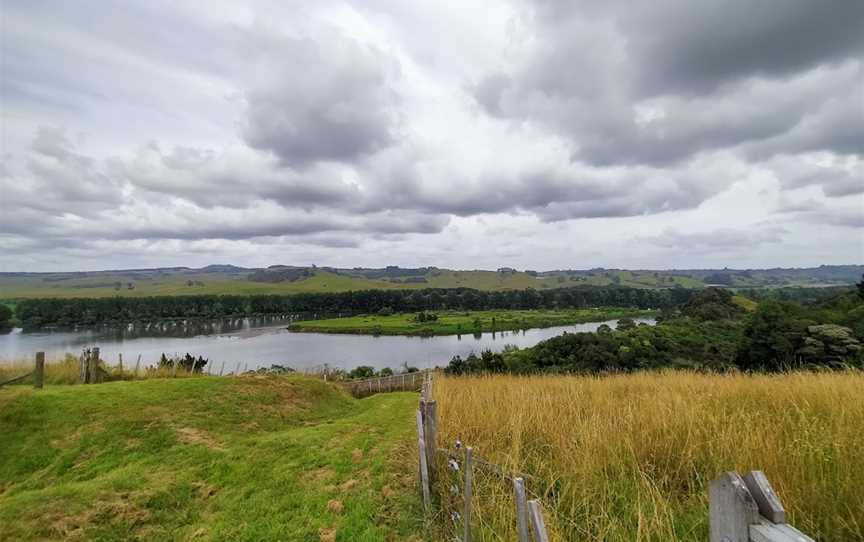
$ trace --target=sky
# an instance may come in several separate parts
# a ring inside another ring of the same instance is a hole
[[[386,265],[495,269],[765,267],[864,263],[864,6],[860,0],[660,0],[630,3],[617,0],[457,1],[226,1],[2,0],[0,16],[0,271],[66,271],[225,263],[253,267],[277,264],[381,267]]]

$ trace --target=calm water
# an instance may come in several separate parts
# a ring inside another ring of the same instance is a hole
[[[480,335],[445,336],[424,338],[419,337],[352,335],[289,332],[285,329],[286,321],[244,319],[191,325],[176,324],[146,328],[126,328],[122,330],[92,330],[68,332],[22,333],[18,330],[6,335],[0,335],[0,362],[30,358],[38,351],[45,351],[48,360],[59,359],[67,353],[79,354],[84,346],[99,346],[104,360],[114,365],[121,353],[126,364],[133,363],[141,355],[142,366],[154,363],[163,352],[170,356],[188,353],[210,359],[212,371],[218,371],[224,362],[226,372],[233,371],[238,363],[251,369],[280,363],[299,370],[319,368],[325,363],[330,366],[349,369],[361,365],[396,368],[405,362],[412,366],[423,368],[446,364],[455,355],[466,355],[488,349],[499,351],[507,344],[527,347],[564,332],[593,331],[603,323],[615,328],[616,321],[596,322],[514,332],[484,333]],[[654,324],[653,319],[641,319],[636,321]]]

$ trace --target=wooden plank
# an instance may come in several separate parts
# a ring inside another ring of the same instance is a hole
[[[546,529],[541,506],[538,500],[531,500],[527,502],[533,535],[536,542],[549,542],[549,538]]]
[[[750,542],[814,542],[813,539],[807,536],[788,525],[784,524],[774,524],[763,517],[759,524],[749,526]]]
[[[471,527],[472,511],[473,489],[473,451],[472,447],[467,447],[464,469],[464,512],[463,525],[464,529],[463,542],[471,542]]]
[[[25,374],[5,381],[0,383],[0,387],[7,385],[13,384],[26,379],[32,376],[34,372],[30,372]]]
[[[33,373],[34,377],[34,388],[39,389],[43,388],[44,380],[45,352],[37,352],[35,359],[35,369]]]
[[[517,523],[517,529],[519,542],[530,542],[529,537],[528,515],[524,479],[519,476],[513,479],[516,511]]]
[[[749,542],[750,532],[749,526],[759,522],[758,506],[738,473],[730,471],[722,474],[709,484],[709,514],[710,542]]]
[[[786,523],[785,511],[779,498],[773,489],[764,473],[760,470],[754,470],[746,474],[743,479],[745,484],[756,502],[761,515],[773,523],[778,524]]]
[[[424,433],[422,415],[419,409],[416,413],[416,419],[418,434],[418,447],[420,467],[420,477],[424,506],[425,510],[429,511],[431,504],[431,499],[429,483],[427,459],[425,451]]]

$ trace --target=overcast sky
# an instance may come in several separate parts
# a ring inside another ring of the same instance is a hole
[[[864,3],[860,0],[654,0],[646,3],[609,0],[515,2],[370,0],[365,2],[76,1],[3,0],[0,6],[2,108],[0,154],[0,271],[78,270],[225,263],[247,266],[293,265],[566,268],[774,267],[864,262]]]

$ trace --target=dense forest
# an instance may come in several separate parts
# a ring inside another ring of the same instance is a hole
[[[621,320],[616,330],[603,326],[595,333],[566,333],[525,349],[508,348],[502,353],[484,352],[464,358],[454,356],[446,370],[454,374],[477,372],[621,372],[669,367],[721,370],[736,368],[743,370],[782,370],[806,367],[864,367],[864,280],[855,291],[845,290],[829,298],[805,304],[778,300],[770,295],[750,313],[742,308],[730,291],[713,288],[702,290],[677,309],[666,311],[656,326],[637,325],[631,320]]]
[[[484,291],[466,288],[407,290],[370,290],[335,293],[306,293],[290,295],[221,295],[46,299],[25,299],[17,305],[16,316],[26,330],[54,327],[86,326],[175,319],[218,318],[260,315],[314,314],[322,315],[376,313],[380,311],[413,312],[432,310],[544,309],[567,308],[584,308],[610,306],[646,309],[669,309],[688,301],[695,291],[679,288],[661,290],[623,287],[603,287],[583,286],[545,290]]]

